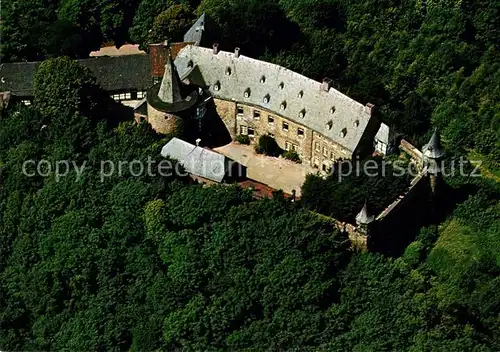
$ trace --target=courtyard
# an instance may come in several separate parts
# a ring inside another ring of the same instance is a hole
[[[296,190],[296,196],[300,198],[301,188],[307,174],[317,172],[317,170],[306,164],[299,164],[283,158],[271,157],[254,153],[253,145],[244,145],[233,142],[229,144],[215,149],[214,150],[234,160],[247,167],[247,177],[267,185],[275,189],[281,189],[286,193],[291,194],[292,190]]]

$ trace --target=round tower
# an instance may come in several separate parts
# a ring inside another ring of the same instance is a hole
[[[364,204],[364,205],[360,212],[357,214],[355,218],[357,226],[360,232],[361,232],[365,235],[368,235],[370,226],[375,220],[375,216],[370,213],[366,200]]]
[[[424,164],[426,171],[430,178],[431,188],[433,193],[435,192],[436,188],[437,179],[441,173],[441,162],[445,154],[444,150],[442,149],[440,137],[436,129],[435,129],[429,141],[423,148]]]
[[[148,121],[157,132],[164,134],[178,132],[183,124],[183,120],[193,117],[196,111],[196,104],[198,100],[198,92],[197,88],[182,83],[174,63],[169,48],[168,51],[167,61],[162,81],[154,85],[147,91],[147,97]]]

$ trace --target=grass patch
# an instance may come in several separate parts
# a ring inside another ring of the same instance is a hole
[[[439,237],[434,247],[430,253],[428,259],[428,264],[438,275],[446,277],[461,273],[471,262],[475,260],[479,252],[477,244],[477,236],[474,230],[468,226],[461,224],[454,218],[441,226]]]
[[[481,173],[484,177],[488,178],[500,183],[500,170],[496,164],[495,164],[482,154],[474,150],[470,150],[468,154],[468,158],[473,166],[479,166]]]

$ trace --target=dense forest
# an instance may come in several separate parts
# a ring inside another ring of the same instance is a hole
[[[393,351],[500,351],[500,23],[500,4],[494,1],[450,0],[405,1],[287,0],[211,0],[178,2],[169,0],[3,0],[2,5],[2,61],[45,60],[34,79],[35,99],[31,107],[14,102],[2,113],[0,127],[0,350],[252,350],[301,348],[318,350]],[[408,180],[384,179],[349,179],[340,184],[333,176],[325,180],[310,176],[303,188],[303,201],[291,202],[277,193],[272,199],[254,200],[250,192],[235,186],[201,187],[183,176],[135,175],[128,169],[102,180],[101,161],[160,161],[160,149],[172,136],[158,136],[146,123],[135,124],[96,84],[89,71],[68,58],[80,58],[104,44],[147,43],[166,38],[177,40],[203,11],[214,21],[223,50],[241,46],[243,54],[278,63],[316,79],[333,77],[336,88],[362,102],[374,102],[383,121],[420,148],[427,141],[434,126],[440,130],[448,158],[468,157],[470,170],[481,160],[482,177],[447,176],[444,180],[445,198],[434,200],[433,217],[398,257],[352,250],[348,237],[315,211],[349,221],[366,197],[379,209],[384,195],[392,196],[402,190]],[[49,169],[59,160],[68,160],[74,165],[85,165],[84,173],[72,167],[60,180],[55,175],[27,177],[21,171],[26,160],[47,160]]]

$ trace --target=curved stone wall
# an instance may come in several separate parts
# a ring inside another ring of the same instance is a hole
[[[166,113],[156,109],[148,103],[147,107],[148,111],[148,121],[151,125],[153,129],[159,133],[165,134],[174,133],[180,133],[180,129],[182,125],[182,118],[174,114],[170,113]]]

